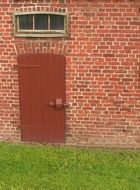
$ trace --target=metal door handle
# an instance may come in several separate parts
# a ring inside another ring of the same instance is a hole
[[[70,106],[71,105],[67,103],[63,103],[63,102],[61,98],[57,98],[55,101],[56,102],[49,102],[48,105],[49,107],[60,108],[66,108]]]

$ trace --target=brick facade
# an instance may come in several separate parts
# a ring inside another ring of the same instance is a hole
[[[66,57],[66,93],[67,101],[70,105],[66,112],[66,145],[86,146],[119,147],[140,148],[140,56],[140,0],[45,0],[0,0],[0,140],[20,141],[21,135],[19,127],[20,123],[20,109],[19,100],[18,73],[14,65],[17,65],[17,57],[19,54],[32,53],[49,53],[64,54]],[[68,27],[69,37],[65,38],[21,38],[13,36],[13,25],[12,14],[17,11],[23,12],[26,11],[67,11],[69,15],[69,25]]]

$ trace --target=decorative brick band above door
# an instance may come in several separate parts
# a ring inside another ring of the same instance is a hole
[[[16,53],[17,55],[26,54],[31,54],[44,53],[48,54],[52,53],[53,54],[66,55],[67,53],[68,46],[67,41],[60,40],[62,41],[54,40],[47,40],[49,41],[44,40],[40,41],[42,40],[37,41],[39,40],[29,40],[27,41],[21,41],[16,43],[15,46]]]

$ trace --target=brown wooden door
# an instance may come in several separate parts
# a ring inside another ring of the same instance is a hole
[[[64,143],[65,139],[65,100],[66,102],[65,93],[65,57],[61,55],[47,54],[37,54],[33,55],[21,55],[18,57],[19,79],[20,98],[21,120],[21,132],[23,141],[41,142],[54,143]]]

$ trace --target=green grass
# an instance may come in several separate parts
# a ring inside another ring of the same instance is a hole
[[[0,143],[0,190],[140,190],[140,151],[116,150],[106,150],[94,149],[86,150],[81,149],[61,148],[48,146],[38,145],[18,145],[6,143]]]

